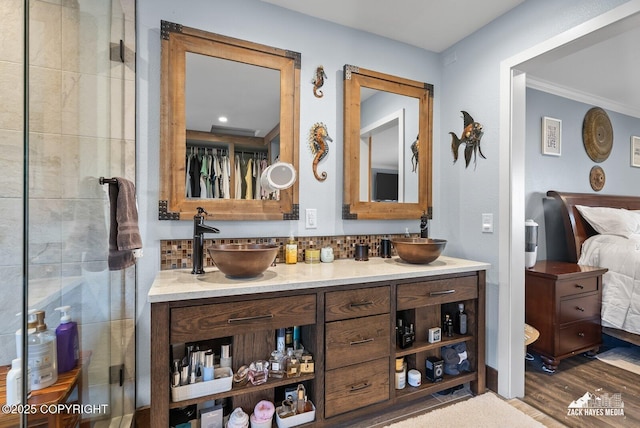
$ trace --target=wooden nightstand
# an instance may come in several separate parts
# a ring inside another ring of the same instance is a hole
[[[570,263],[551,261],[539,261],[534,267],[526,270],[525,277],[525,322],[540,331],[540,337],[530,346],[531,350],[541,355],[546,371],[554,372],[562,359],[587,351],[597,352],[601,343],[601,322],[602,276],[608,269]]]

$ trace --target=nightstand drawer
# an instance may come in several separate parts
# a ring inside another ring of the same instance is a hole
[[[560,304],[560,315],[559,319],[561,324],[591,318],[595,316],[600,316],[600,308],[601,304],[598,298],[598,295],[591,295],[589,296],[563,300]]]
[[[325,379],[325,418],[348,412],[389,399],[389,358],[383,358],[377,360],[326,372]]]
[[[390,312],[390,286],[383,286],[382,287],[368,288],[352,290],[328,292],[325,298],[325,321],[333,321],[353,318],[381,314]]]
[[[326,324],[325,347],[326,369],[329,370],[379,358],[383,356],[388,356],[390,351],[390,314],[331,322]]]
[[[601,343],[601,328],[599,319],[591,319],[593,320],[584,321],[579,323],[573,324],[568,327],[559,329],[559,334],[558,355],[560,355],[590,347]]]
[[[597,291],[598,289],[598,277],[593,276],[593,277],[563,281],[558,281],[556,287],[556,292],[558,298],[590,292]]]

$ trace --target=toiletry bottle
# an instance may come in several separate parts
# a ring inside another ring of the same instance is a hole
[[[32,371],[31,382],[31,391],[39,390],[49,386],[55,383],[58,377],[57,362],[57,346],[55,333],[48,330],[45,321],[45,315],[44,311],[36,311],[35,314],[37,321],[33,344],[29,343],[28,361]]]
[[[300,326],[294,326],[293,329],[293,346],[294,350],[299,349],[301,348],[300,333]]]
[[[56,329],[57,352],[58,366],[58,373],[64,373],[73,369],[77,364],[79,360],[79,347],[77,323],[73,322],[68,314],[71,306],[63,306],[54,309],[61,312],[60,324]]]
[[[230,355],[230,344],[226,344],[221,346],[220,368],[221,367],[225,367],[232,368],[232,358]]]
[[[287,348],[286,367],[286,372],[287,378],[296,377],[300,377],[300,363],[294,353],[292,348]]]
[[[406,385],[406,365],[404,361],[404,357],[400,357],[395,359],[395,389],[404,389]]]
[[[27,328],[27,341],[33,340],[33,336],[37,322],[35,315],[36,310],[32,309],[28,311]],[[15,334],[16,348],[17,354],[17,358],[22,358],[22,329],[18,329]],[[18,316],[22,316],[22,312],[15,315]]]
[[[284,378],[284,371],[282,363],[283,359],[283,355],[278,350],[274,350],[271,354],[269,361],[269,377],[276,378]]]
[[[285,330],[285,346],[288,350],[288,348],[293,348],[293,336],[294,328],[292,327],[287,327]]]
[[[283,356],[284,354],[286,349],[285,338],[285,329],[280,327],[277,331],[276,340],[276,348]]]
[[[453,321],[452,320],[450,314],[446,313],[445,316],[444,324],[443,329],[446,337],[453,337],[454,335]]]
[[[17,405],[21,403],[22,397],[22,362],[21,358],[12,359],[11,369],[7,372],[6,379],[6,404],[9,406]]]
[[[458,307],[458,313],[456,313],[456,332],[459,334],[467,334],[467,315],[464,309],[464,304],[459,302]]]
[[[297,251],[297,244],[292,235],[291,235],[288,242],[285,247],[285,260],[286,264],[296,264],[298,256]]]
[[[406,229],[405,227],[405,232],[404,236],[405,238],[409,238],[411,237],[408,226]]]
[[[213,351],[210,350],[205,352],[205,361],[203,371],[203,381],[210,381],[214,379],[214,356]]]

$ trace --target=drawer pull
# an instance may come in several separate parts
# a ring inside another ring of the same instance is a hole
[[[350,307],[354,307],[367,306],[373,305],[375,303],[372,301],[364,301],[362,302],[354,302],[350,303]]]
[[[578,335],[580,337],[585,337],[585,334],[583,332],[579,332]]]
[[[575,284],[575,287],[580,289],[584,289],[584,286],[579,284]]]
[[[576,309],[577,310],[583,312],[585,311],[585,309],[581,307],[577,306]]]
[[[360,340],[358,341],[354,341],[350,342],[350,346],[363,344],[367,343],[375,341],[374,340],[374,338],[369,338],[367,339]]]
[[[232,318],[228,319],[228,324],[243,322],[250,321],[268,319],[272,319],[274,318],[273,314],[267,314],[265,315],[261,315],[245,317],[236,318]]]
[[[372,384],[365,382],[364,383],[357,385],[351,386],[350,391],[351,392],[353,392],[361,390],[368,388],[372,386]]]
[[[431,297],[445,295],[455,293],[455,289],[449,289],[451,290],[436,291],[430,292],[429,295]]]

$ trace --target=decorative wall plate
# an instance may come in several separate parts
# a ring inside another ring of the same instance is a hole
[[[591,168],[589,176],[590,185],[594,191],[598,191],[602,190],[605,184],[606,179],[604,171],[600,166],[595,166]]]
[[[612,148],[613,140],[613,129],[609,118],[606,112],[601,108],[597,107],[593,107],[585,115],[583,123],[583,143],[588,156],[595,162],[601,162],[605,160],[609,157]]]

